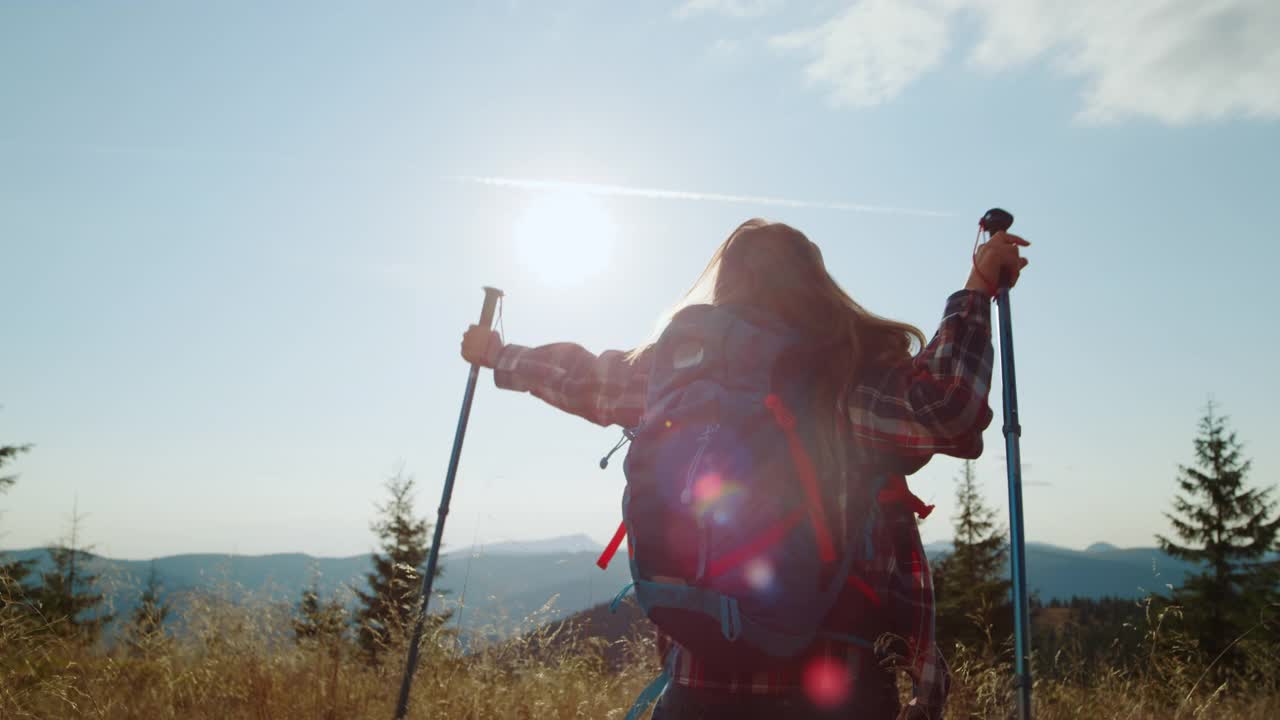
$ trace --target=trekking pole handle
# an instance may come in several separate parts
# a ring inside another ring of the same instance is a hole
[[[986,212],[980,220],[979,223],[982,228],[991,234],[1003,231],[1007,231],[1013,223],[1014,219],[1012,214],[1000,208],[992,208]]]
[[[483,290],[485,294],[479,325],[485,328],[491,328],[493,322],[493,318],[498,300],[504,296],[503,290],[484,285]]]
[[[987,231],[990,236],[1009,229],[1015,220],[1012,214],[1000,208],[992,208],[983,215],[979,222],[980,229]],[[1007,272],[1002,271],[999,280],[999,287],[1005,289],[1009,288],[1009,278]]]

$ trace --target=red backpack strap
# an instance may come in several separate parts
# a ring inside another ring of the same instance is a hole
[[[765,400],[765,405],[773,414],[777,423],[786,435],[794,467],[807,499],[808,513],[814,529],[821,560],[825,563],[835,562],[836,556],[832,536],[826,521],[814,465],[809,455],[795,430],[796,420],[786,407],[781,397],[776,394],[769,394]]]
[[[874,607],[879,608],[882,606],[882,599],[866,581],[855,572],[851,572],[848,577],[846,584],[850,587],[857,589]]]
[[[624,521],[619,525],[614,535],[609,543],[603,551],[596,562],[597,566],[605,570],[621,544],[626,535],[626,526]]]

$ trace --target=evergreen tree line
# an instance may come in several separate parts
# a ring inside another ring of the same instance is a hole
[[[1041,672],[1069,671],[1053,664],[1063,651],[1080,661],[1135,667],[1163,633],[1177,638],[1178,647],[1210,670],[1217,681],[1273,661],[1280,630],[1280,563],[1276,559],[1280,522],[1273,486],[1255,487],[1245,481],[1251,466],[1235,433],[1211,402],[1201,419],[1194,443],[1194,463],[1178,467],[1172,512],[1167,513],[1174,536],[1156,535],[1157,544],[1167,555],[1197,564],[1201,572],[1190,574],[1181,586],[1137,600],[1110,598],[1031,599],[1033,650],[1041,659]],[[978,654],[989,660],[1011,658],[1012,617],[1006,529],[986,504],[976,483],[972,461],[966,463],[957,484],[954,549],[934,566],[938,637],[943,648]]]
[[[1210,403],[1200,423],[1192,466],[1179,466],[1171,522],[1173,537],[1156,536],[1160,548],[1171,556],[1195,563],[1203,569],[1169,592],[1138,601],[1115,598],[1032,599],[1033,649],[1042,658],[1053,658],[1066,649],[1076,658],[1126,664],[1139,663],[1156,626],[1181,633],[1189,648],[1221,679],[1248,666],[1251,658],[1275,652],[1275,638],[1280,636],[1280,564],[1274,559],[1280,528],[1272,487],[1252,487],[1245,481],[1251,466],[1236,435]],[[380,543],[354,612],[336,596],[323,597],[315,582],[297,601],[293,631],[298,642],[321,645],[336,653],[351,649],[376,662],[390,649],[402,647],[412,630],[420,602],[419,591],[429,548],[430,523],[414,514],[413,479],[397,474],[386,483],[388,495],[371,526]],[[1006,530],[982,496],[972,462],[966,462],[957,484],[954,547],[934,568],[938,639],[945,650],[975,653],[987,660],[1008,660],[1011,652],[1012,619]],[[50,570],[34,574],[34,562],[0,560],[0,620],[22,619],[48,632],[95,643],[115,616],[104,610],[96,578],[89,570],[92,548],[82,545],[80,515],[73,514],[70,536],[49,549]],[[165,620],[171,614],[154,568],[120,637],[134,649],[165,640]],[[0,470],[31,449],[29,445],[0,445]],[[440,612],[429,617],[429,629],[440,631],[450,614]],[[16,482],[16,475],[0,475],[0,494]]]
[[[295,607],[293,631],[298,643],[321,646],[336,654],[352,649],[374,663],[388,650],[402,647],[411,635],[419,609],[420,587],[429,551],[430,522],[415,516],[413,503],[414,479],[398,473],[385,483],[389,498],[377,507],[377,517],[371,525],[380,545],[371,558],[372,570],[365,575],[367,590],[356,589],[357,606],[352,610],[335,594],[324,598],[316,581],[303,591]],[[89,645],[99,642],[107,625],[118,618],[106,609],[97,576],[89,570],[95,557],[82,540],[83,516],[73,511],[69,535],[48,549],[50,569],[36,573],[36,560],[8,560],[0,553],[0,624],[21,623],[26,632],[50,633]],[[134,608],[115,639],[132,650],[142,652],[169,639],[166,623],[172,612],[159,576],[152,566]],[[31,445],[0,445],[0,470],[31,449]],[[450,611],[430,614],[427,625],[433,637],[450,617]],[[17,474],[0,475],[0,494],[8,490],[18,480]],[[444,571],[438,566],[437,577]]]

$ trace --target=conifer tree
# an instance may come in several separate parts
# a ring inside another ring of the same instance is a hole
[[[131,614],[130,623],[126,631],[126,642],[135,650],[143,650],[165,637],[164,623],[170,612],[170,607],[161,597],[162,588],[153,562],[149,570],[148,577],[138,604]]]
[[[0,609],[10,604],[21,603],[26,593],[26,588],[23,583],[30,574],[34,561],[22,561],[18,560],[8,561],[0,553]],[[0,445],[0,469],[20,455],[30,450],[31,445]],[[17,475],[0,475],[0,494],[5,492],[16,483]]]
[[[31,446],[29,445],[8,445],[0,446],[0,468],[17,458],[17,456],[30,450]],[[0,492],[6,491],[17,481],[17,475],[0,475]]]
[[[334,596],[327,600],[323,600],[317,583],[313,581],[311,586],[303,590],[297,608],[297,616],[293,622],[295,637],[299,643],[318,643],[337,649],[347,633],[347,609]]]
[[[977,482],[972,461],[966,460],[958,481],[956,495],[958,508],[954,518],[954,549],[938,565],[934,576],[938,636],[945,643],[957,642],[992,656],[1012,631],[1007,546],[1004,529],[995,523],[996,512],[986,506]]]
[[[98,578],[89,568],[94,557],[80,542],[80,530],[84,517],[73,509],[70,536],[48,550],[54,568],[40,575],[40,585],[33,591],[37,606],[50,626],[67,635],[77,637],[87,642],[95,642],[105,625],[115,618],[112,614],[99,612],[105,597],[96,591]]]
[[[370,526],[380,540],[381,552],[372,555],[373,571],[366,575],[368,591],[355,591],[362,605],[357,614],[358,636],[361,648],[374,659],[389,644],[407,638],[416,620],[422,575],[429,551],[429,532],[432,526],[424,519],[415,517],[412,496],[415,481],[398,473],[385,484],[390,497],[386,503],[378,507],[378,517]],[[450,614],[436,614],[430,618],[432,627],[442,624]],[[437,578],[444,568],[437,566]]]
[[[1224,673],[1239,668],[1243,656],[1236,640],[1257,624],[1277,598],[1279,580],[1275,561],[1268,562],[1267,554],[1275,550],[1280,528],[1280,518],[1269,488],[1246,487],[1245,480],[1252,463],[1244,458],[1236,433],[1228,429],[1225,416],[1217,415],[1211,400],[1200,422],[1200,435],[1194,439],[1195,467],[1180,466],[1177,480],[1180,491],[1173,501],[1174,512],[1166,514],[1179,541],[1157,534],[1160,548],[1174,557],[1200,564],[1205,570],[1188,578],[1173,596],[1183,607],[1186,619],[1203,652]]]

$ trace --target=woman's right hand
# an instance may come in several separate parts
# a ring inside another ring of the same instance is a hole
[[[503,348],[503,343],[499,334],[493,329],[473,325],[465,332],[461,347],[462,356],[467,362],[487,368],[492,368],[496,366],[498,358]]]
[[[969,279],[964,288],[970,290],[976,290],[992,296],[1000,287],[1002,274],[1007,280],[1010,288],[1016,285],[1021,271],[1030,261],[1020,256],[1019,248],[1030,246],[1029,242],[1019,236],[1002,231],[994,234],[988,241],[977,247]]]

